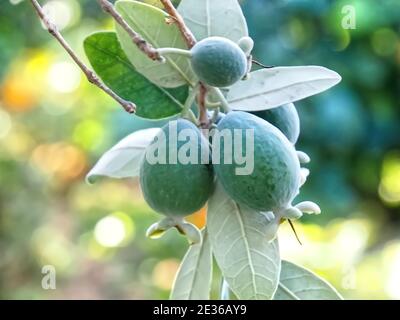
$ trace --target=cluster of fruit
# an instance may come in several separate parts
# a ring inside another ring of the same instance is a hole
[[[271,229],[267,237],[274,240],[279,224],[286,219],[299,219],[305,211],[319,213],[319,207],[311,202],[304,202],[292,207],[292,202],[298,193],[308,174],[308,169],[301,168],[301,164],[310,161],[306,154],[296,151],[294,146],[299,136],[300,129],[298,112],[292,103],[272,109],[251,113],[239,111],[232,111],[217,118],[214,123],[215,130],[229,132],[234,136],[237,131],[253,130],[254,134],[252,150],[254,163],[252,173],[239,176],[236,171],[237,164],[227,159],[235,150],[222,139],[218,145],[220,157],[218,163],[205,163],[201,161],[205,151],[213,147],[212,133],[208,140],[199,128],[186,119],[178,119],[175,124],[178,133],[189,128],[196,138],[189,141],[192,145],[188,147],[188,141],[179,141],[176,135],[170,136],[169,124],[162,128],[152,144],[162,139],[166,141],[158,152],[166,155],[166,163],[150,163],[147,159],[147,153],[154,150],[153,145],[149,146],[141,166],[140,177],[141,188],[147,202],[154,210],[169,217],[149,229],[149,234],[156,234],[173,226],[179,226],[178,230],[190,234],[189,224],[181,223],[182,218],[195,212],[202,208],[212,194],[216,183],[220,183],[228,195],[239,205],[243,205],[262,213],[270,221]],[[198,42],[191,50],[191,67],[202,83],[215,87],[228,87],[246,77],[249,67],[248,58],[253,46],[252,39],[245,37],[237,44],[227,39],[219,37],[211,37]],[[171,144],[171,140],[178,150],[183,147],[191,152],[195,152],[197,160],[191,163],[182,163],[172,160],[167,149]],[[243,134],[241,143],[245,143]]]

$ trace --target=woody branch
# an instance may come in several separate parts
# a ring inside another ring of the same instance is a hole
[[[120,14],[116,10],[114,6],[110,1],[104,0],[98,0],[99,3],[104,12],[110,14],[117,24],[118,24],[127,32],[131,39],[134,44],[145,54],[152,60],[163,62],[164,58],[160,54],[154,47],[133,30]]]
[[[169,15],[173,21],[178,27],[189,49],[193,47],[196,43],[196,39],[192,33],[186,25],[181,15],[176,9],[170,0],[160,0],[164,7],[166,11]],[[199,117],[199,123],[202,128],[207,128],[210,123],[207,112],[205,102],[208,89],[203,83],[200,83],[199,93],[198,97]]]
[[[88,68],[79,58],[57,29],[56,25],[52,23],[37,0],[30,0],[34,8],[40,19],[43,23],[45,27],[48,31],[60,44],[67,52],[73,60],[79,67],[85,75],[90,83],[95,85],[102,90],[116,101],[129,113],[134,113],[136,109],[136,105],[132,102],[125,100],[119,96],[99,79],[95,72]]]

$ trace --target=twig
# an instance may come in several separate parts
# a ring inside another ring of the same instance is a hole
[[[194,36],[185,23],[181,15],[176,9],[170,0],[160,0],[169,16],[172,18],[177,25],[189,49],[190,49],[196,44],[196,40]],[[210,121],[207,113],[206,102],[206,97],[208,89],[204,84],[200,82],[199,87],[198,99],[199,117],[199,124],[201,128],[208,128]]]
[[[79,67],[86,76],[89,82],[95,85],[105,92],[120,104],[126,111],[130,113],[134,113],[136,109],[136,105],[134,103],[125,100],[120,97],[100,80],[98,76],[83,63],[78,57],[66,41],[58,30],[55,24],[52,23],[46,15],[43,9],[40,5],[37,0],[30,0],[32,4],[40,19],[48,31],[61,45],[67,52],[74,61]]]
[[[166,11],[170,16],[176,23],[179,28],[188,47],[190,49],[195,45],[196,41],[195,37],[186,25],[182,17],[176,9],[170,0],[160,0],[164,7]]]
[[[199,119],[200,127],[205,129],[206,128],[207,128],[210,123],[207,112],[206,105],[205,106],[206,100],[207,88],[203,85],[205,84],[200,83],[198,99],[199,115]]]
[[[137,33],[133,30],[119,13],[115,9],[114,5],[110,2],[106,0],[98,0],[98,1],[104,12],[110,14],[113,18],[128,34],[131,38],[134,44],[145,54],[152,60],[157,61],[164,62],[164,59],[157,50]]]

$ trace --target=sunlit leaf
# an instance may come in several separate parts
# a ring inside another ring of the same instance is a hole
[[[156,85],[148,80],[134,68],[127,58],[118,41],[116,34],[112,32],[100,32],[91,35],[85,39],[84,46],[86,54],[93,68],[103,81],[119,95],[125,99],[134,102],[137,106],[136,115],[144,118],[157,119],[163,118],[177,114],[181,111],[188,94],[188,86],[183,86],[178,88],[166,89]]]
[[[215,192],[210,199],[208,206],[207,226],[212,246],[213,253],[225,279],[234,294],[240,299],[271,299],[278,285],[280,269],[280,258],[278,244],[277,240],[271,243],[264,234],[268,228],[268,220],[260,213],[245,207],[236,203],[227,196],[219,184]]]
[[[258,70],[251,73],[249,80],[238,82],[231,87],[228,93],[227,98],[231,107],[236,110],[251,111],[257,111],[264,110],[300,100],[327,90],[341,81],[340,75],[333,71],[323,67],[315,66],[300,66],[298,67],[278,67]]]
[[[248,35],[248,30],[246,21],[239,4],[237,0],[220,0],[216,1],[210,0],[182,0],[178,8],[178,10],[184,18],[186,24],[194,34],[197,40],[200,40],[212,36],[222,36],[236,42],[241,38]]]
[[[191,245],[181,263],[180,267],[176,276],[170,298],[173,300],[208,300],[210,297],[212,270],[212,256],[211,247],[207,230],[203,230],[202,235],[202,243]]]
[[[343,299],[339,293],[327,282],[310,271],[304,268],[287,261],[282,261],[281,273],[279,286],[274,297],[275,300],[336,300]]]
[[[168,15],[160,9],[144,3],[135,1],[125,1],[121,0],[116,3],[116,8],[133,30],[139,33],[147,41],[156,48],[174,47],[176,48],[187,49],[186,44],[176,24],[167,22]],[[122,47],[131,63],[135,66],[136,70],[145,76],[154,83],[160,86],[172,88],[188,84],[193,84],[195,77],[191,69],[189,59],[181,55],[169,55],[165,57],[167,61],[163,63],[149,59],[143,52],[139,50],[125,30],[116,24],[117,35]]]
[[[115,178],[125,178],[139,176],[140,165],[144,155],[146,147],[151,143],[159,131],[159,128],[152,128],[134,132],[125,138],[123,139],[103,155],[93,168],[87,175],[87,183],[93,183],[98,176],[105,176]]]

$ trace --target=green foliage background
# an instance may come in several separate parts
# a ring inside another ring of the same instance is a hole
[[[144,122],[122,112],[114,102],[88,83],[53,39],[42,30],[28,2],[14,6],[4,0],[0,8],[0,297],[9,299],[24,298],[167,298],[174,274],[187,246],[187,241],[172,231],[159,241],[148,240],[144,235],[147,227],[159,217],[144,203],[135,180],[103,180],[92,186],[85,184],[84,176],[102,153],[126,135],[145,126]],[[400,298],[400,113],[400,34],[400,3],[395,0],[374,1],[370,0],[248,0],[242,2],[251,35],[256,41],[254,56],[258,60],[271,65],[323,65],[342,74],[343,82],[332,90],[296,104],[302,118],[302,131],[298,147],[312,156],[311,175],[300,197],[316,201],[322,207],[323,215],[309,217],[296,224],[303,246],[299,245],[286,224],[280,232],[280,244],[283,258],[302,264],[329,279],[346,298]],[[64,23],[63,34],[83,58],[83,39],[93,31],[113,29],[113,24],[100,10],[95,1],[49,0],[50,5],[62,6],[64,14],[55,20]],[[48,264],[55,265],[57,272],[57,290],[43,290],[41,286],[41,267]],[[356,6],[357,29],[345,30],[341,27],[342,7],[348,4]],[[197,215],[195,222],[201,225],[203,219]]]

